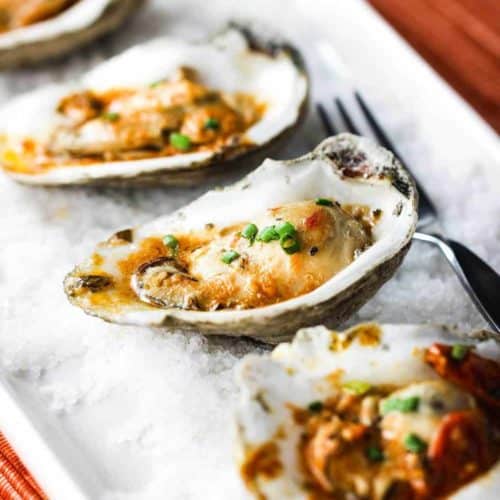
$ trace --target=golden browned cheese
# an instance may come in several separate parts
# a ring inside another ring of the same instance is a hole
[[[0,32],[7,31],[36,23],[48,19],[57,15],[77,1],[75,0],[0,0]]]
[[[261,229],[286,222],[292,223],[297,232],[296,237],[299,247],[295,253],[289,254],[284,251],[279,240],[251,242],[240,235],[245,223],[219,230],[213,229],[198,233],[174,234],[180,244],[171,261],[154,263],[136,276],[140,286],[140,297],[157,305],[203,310],[213,310],[230,308],[247,309],[273,304],[308,293],[320,286],[351,263],[357,255],[371,244],[371,236],[363,225],[336,205],[330,206],[319,206],[313,201],[304,201],[272,208],[253,222]],[[236,252],[238,256],[230,263],[224,262],[223,256],[229,251]],[[179,272],[171,269],[172,265],[178,266]]]
[[[92,164],[96,162],[140,159],[203,151],[217,151],[227,148],[250,149],[251,143],[245,136],[245,131],[261,118],[265,110],[265,103],[260,103],[252,96],[240,93],[228,94],[209,88],[198,82],[194,69],[180,68],[177,75],[170,81],[163,80],[141,88],[116,88],[103,92],[85,90],[63,97],[57,108],[60,123],[50,132],[45,144],[28,137],[3,147],[2,162],[6,170],[34,174],[58,166]],[[181,134],[180,142],[173,141],[174,134]]]

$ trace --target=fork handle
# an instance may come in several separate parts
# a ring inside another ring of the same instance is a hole
[[[493,270],[487,263],[464,245],[451,239],[448,239],[436,234],[415,233],[415,238],[424,241],[434,244],[439,247],[458,277],[462,285],[469,295],[484,318],[495,332],[500,333],[500,275]]]

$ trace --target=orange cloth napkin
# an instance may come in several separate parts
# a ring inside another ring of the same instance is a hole
[[[3,435],[0,432],[0,500],[44,500],[48,499],[9,444]]]

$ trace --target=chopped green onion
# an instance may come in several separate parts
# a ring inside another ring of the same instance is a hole
[[[329,199],[323,198],[316,198],[315,202],[317,206],[318,205],[323,206],[327,206],[331,207],[333,206],[333,202]]]
[[[239,253],[233,250],[229,250],[229,251],[224,252],[221,258],[222,262],[226,263],[224,264],[229,264],[240,257]]]
[[[101,115],[103,119],[113,122],[117,121],[120,117],[120,116],[118,113],[114,112],[106,112],[108,113],[104,113]]]
[[[159,80],[154,82],[149,85],[151,87],[149,88],[154,88],[159,86],[160,85],[166,81],[164,80]]]
[[[451,351],[451,355],[452,359],[459,361],[463,360],[467,354],[469,350],[469,347],[465,345],[461,344],[455,344],[457,345],[453,345]]]
[[[205,123],[204,126],[205,129],[215,130],[219,129],[219,127],[220,125],[218,120],[214,118],[208,118]]]
[[[373,461],[374,462],[379,462],[384,460],[384,455],[382,451],[379,447],[375,446],[369,446],[366,450],[366,454],[369,460]]]
[[[259,232],[256,237],[257,241],[261,241],[266,243],[275,240],[279,240],[280,238],[278,233],[275,228],[275,226],[268,226],[259,231]]]
[[[382,416],[392,411],[398,411],[403,413],[407,413],[412,412],[417,410],[419,405],[420,399],[419,397],[411,397],[407,398],[393,398],[383,401],[381,405],[381,410]]]
[[[252,223],[250,223],[242,230],[241,235],[244,238],[250,241],[250,244],[254,244],[253,243],[258,232],[258,229],[256,225]]]
[[[179,242],[175,236],[171,234],[167,234],[163,239],[164,244],[168,247],[175,251],[178,249],[179,243]]]
[[[300,250],[300,246],[298,241],[295,237],[291,236],[284,236],[284,237],[280,239],[280,244],[283,250],[288,254],[293,254],[299,251]]]
[[[170,136],[170,144],[174,147],[179,150],[188,150],[191,146],[191,142],[190,138],[186,135],[178,133],[172,133]]]
[[[406,435],[404,439],[404,445],[407,450],[413,453],[419,453],[423,452],[427,448],[427,444],[420,438],[414,433],[411,433]]]
[[[343,388],[358,395],[362,395],[369,391],[370,390],[372,386],[370,383],[360,380],[352,380],[343,384]]]
[[[311,402],[308,406],[308,410],[313,413],[320,413],[323,408],[323,403],[320,401],[313,401],[315,402]]]
[[[276,230],[280,237],[281,238],[285,237],[286,236],[290,236],[294,237],[296,235],[297,231],[294,225],[288,221],[281,224],[276,227]]]

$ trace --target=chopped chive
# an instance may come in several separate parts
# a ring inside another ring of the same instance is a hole
[[[392,411],[398,411],[403,413],[407,413],[412,412],[417,410],[419,405],[420,399],[419,397],[411,397],[407,398],[393,398],[383,401],[381,405],[381,410],[382,416]]]
[[[316,198],[315,201],[316,205],[333,207],[333,203],[330,199],[324,198]]]
[[[453,344],[451,351],[451,355],[452,359],[459,361],[463,360],[469,351],[469,347],[465,345],[461,344],[455,344],[454,346]]]
[[[174,147],[179,150],[184,150],[182,151],[188,150],[191,146],[191,142],[190,138],[186,135],[178,133],[173,133],[171,134],[170,135],[170,144]]]
[[[108,113],[104,113],[100,116],[104,119],[108,121],[113,122],[117,121],[120,117],[120,114],[115,112],[106,112]]]
[[[163,239],[163,243],[168,247],[175,251],[178,249],[179,243],[179,242],[175,236],[171,234],[166,234]]]
[[[261,241],[266,243],[275,240],[279,240],[280,238],[278,233],[275,228],[275,226],[268,226],[259,231],[259,232],[256,237],[257,241]]]
[[[159,86],[160,85],[166,81],[162,79],[163,80],[159,80],[154,82],[149,85],[151,87],[149,88],[154,88]]]
[[[221,258],[222,262],[226,263],[224,264],[229,264],[240,257],[239,253],[233,250],[229,250],[229,251],[224,252]]]
[[[315,402],[311,402],[308,406],[308,410],[313,413],[320,413],[323,408],[323,403],[320,401],[313,401]]]
[[[241,235],[244,238],[250,241],[250,244],[253,244],[254,241],[258,232],[258,229],[256,225],[252,223],[250,223],[242,230]]]
[[[384,460],[384,455],[382,451],[379,447],[375,446],[369,446],[366,450],[366,454],[369,460],[375,462],[379,462]]]
[[[204,126],[205,129],[215,130],[219,129],[220,124],[218,120],[214,118],[208,118],[205,123]]]
[[[404,445],[407,450],[413,453],[419,453],[423,452],[427,448],[427,444],[419,437],[415,433],[411,433],[406,435],[404,439]]]
[[[372,386],[370,383],[360,380],[352,380],[343,384],[343,388],[357,395],[362,395],[366,393],[370,390]]]
[[[290,236],[294,237],[296,235],[297,231],[294,225],[287,221],[283,223],[282,223],[276,227],[276,230],[281,239],[282,238],[286,236]]]
[[[300,246],[298,241],[295,237],[291,236],[285,236],[280,239],[280,244],[282,249],[288,254],[293,254],[299,251],[300,250]]]

